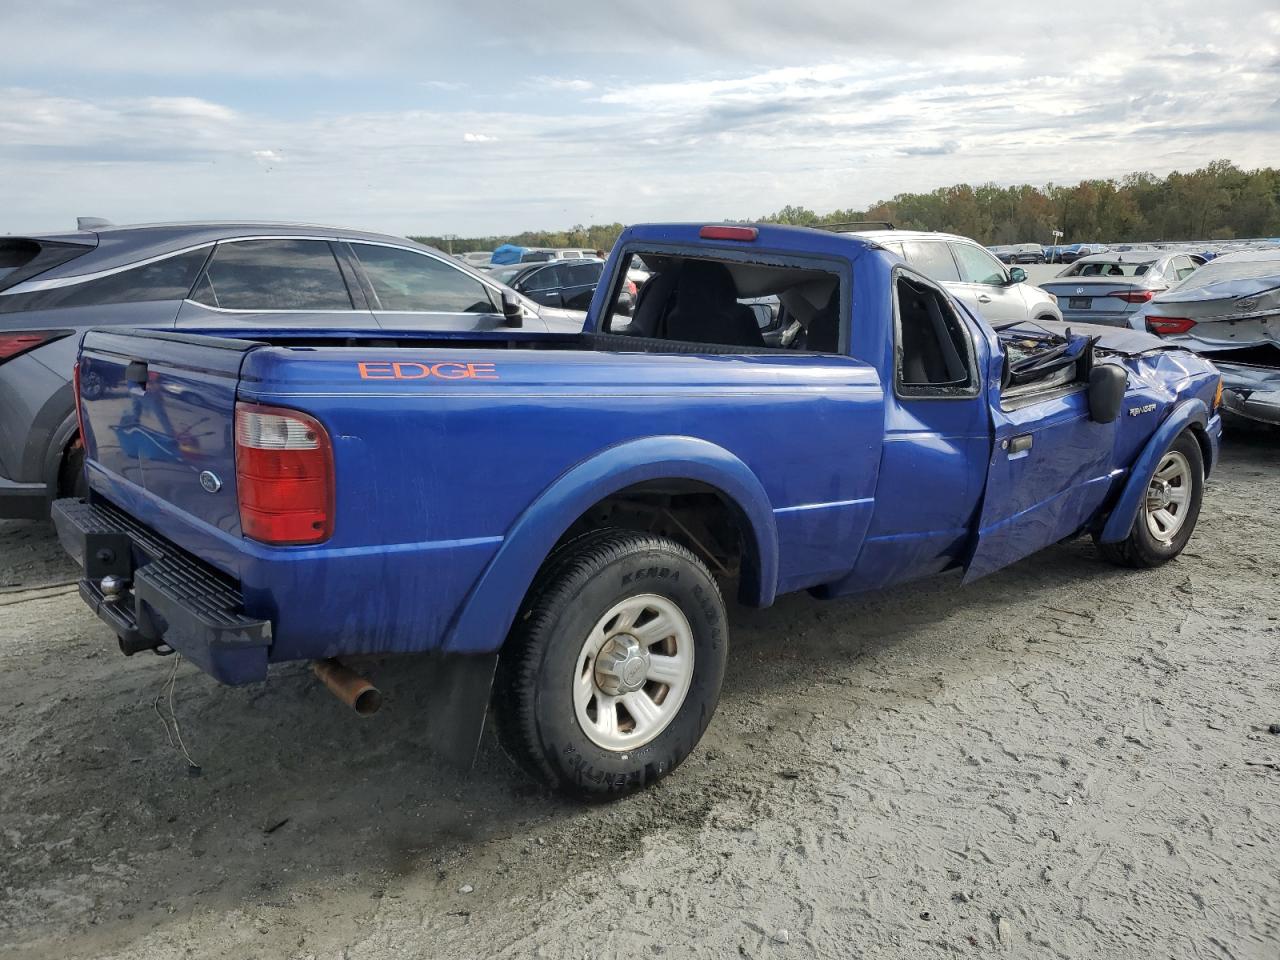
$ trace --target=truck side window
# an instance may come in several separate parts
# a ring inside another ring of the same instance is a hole
[[[978,388],[971,339],[948,299],[935,289],[914,282],[906,277],[898,277],[895,286],[897,305],[896,377],[898,394],[909,397],[971,396]]]

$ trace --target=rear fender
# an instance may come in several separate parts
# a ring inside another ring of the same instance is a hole
[[[1129,478],[1098,539],[1104,543],[1120,542],[1127,537],[1135,521],[1145,493],[1161,457],[1180,433],[1189,428],[1206,429],[1209,419],[1209,410],[1202,399],[1192,398],[1179,403],[1151,437],[1133,465]],[[1209,465],[1206,457],[1206,471]]]
[[[444,639],[442,650],[453,653],[486,653],[500,648],[536,573],[559,540],[577,519],[600,500],[634,485],[654,480],[689,480],[701,482],[719,491],[745,520],[754,541],[752,547],[757,563],[757,580],[744,600],[760,607],[772,604],[778,580],[778,551],[777,534],[770,502],[759,480],[745,463],[723,448],[698,438],[676,436],[644,438],[612,447],[580,463],[562,475],[529,506],[509,530],[500,549],[466,599]]]

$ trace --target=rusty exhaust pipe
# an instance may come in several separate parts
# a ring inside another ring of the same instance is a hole
[[[382,704],[382,694],[369,681],[341,663],[336,658],[328,658],[312,662],[312,669],[317,678],[341,701],[354,709],[356,713],[362,716],[371,716],[379,710]]]

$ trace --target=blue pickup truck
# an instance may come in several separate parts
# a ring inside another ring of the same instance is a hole
[[[787,590],[834,598],[948,571],[978,578],[1065,538],[1090,533],[1107,561],[1150,568],[1176,557],[1190,538],[1221,436],[1219,375],[1208,361],[1139,331],[1033,322],[992,326],[874,240],[801,228],[715,224],[634,226],[619,239],[579,335],[508,328],[468,333],[273,329],[187,333],[99,330],[84,335],[76,374],[89,497],[57,501],[54,514],[61,542],[85,569],[79,592],[117,634],[123,652],[180,653],[226,684],[263,681],[272,662],[316,660],[328,685],[362,710],[377,705],[368,684],[334,658],[408,653],[433,655],[430,731],[457,753],[473,750],[490,711],[505,749],[536,777],[579,793],[621,793],[672,771],[696,746],[716,707],[730,639],[720,585],[735,585],[739,602],[763,608]],[[651,274],[630,316],[616,309],[630,269]],[[752,303],[772,296],[768,336]]]

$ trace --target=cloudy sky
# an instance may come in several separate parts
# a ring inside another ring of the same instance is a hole
[[[555,4],[427,0],[218,0],[214,3],[45,0],[4,4],[0,88],[0,233],[70,227],[78,214],[121,221],[250,217],[335,223],[405,233],[496,233],[595,222],[754,216],[794,202],[825,211],[958,182],[1063,183],[1143,169],[1164,173],[1227,157],[1246,167],[1280,163],[1280,9],[1273,0],[1221,0],[1154,4],[1009,2],[850,3],[839,0],[704,0]]]

